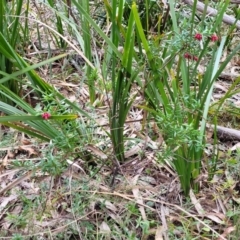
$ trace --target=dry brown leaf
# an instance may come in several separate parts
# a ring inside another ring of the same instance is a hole
[[[102,233],[104,233],[107,234],[105,233],[110,234],[111,232],[111,230],[107,223],[103,221],[100,225],[99,228],[101,232]]]
[[[221,212],[222,210],[224,217],[227,211],[225,206],[222,200],[223,199],[218,198],[216,199],[218,203],[218,204],[221,209]]]
[[[1,165],[1,169],[0,167],[1,171],[3,167],[4,169],[8,164],[8,159],[10,159],[14,157],[15,157],[15,153],[14,155],[11,150],[9,150],[8,148],[7,153],[4,158],[3,158],[1,162],[2,164]]]
[[[76,163],[68,159],[67,162],[68,164],[75,167],[79,169],[85,174],[86,174],[86,173],[83,168]]]
[[[240,198],[238,198],[234,196],[232,196],[233,200],[237,203],[240,204]]]
[[[151,185],[149,186],[153,185],[156,185],[157,183],[156,179],[154,177],[148,176],[144,176],[144,175],[139,178],[139,183],[143,183],[142,184],[147,186]]]
[[[8,154],[6,154],[4,158],[3,158],[1,162],[2,162],[1,166],[0,167],[1,172],[7,165],[8,161]]]
[[[39,187],[38,188],[36,183],[35,185],[33,181],[29,182],[31,181],[23,181],[20,183],[20,187],[21,185],[25,190],[25,194],[28,194],[30,197],[33,193],[34,195],[38,193],[39,193],[40,188]],[[25,196],[28,198],[26,195]],[[36,187],[34,186],[36,185]]]
[[[190,190],[190,198],[193,204],[199,215],[205,216],[207,218],[219,224],[224,224],[224,220],[223,222],[222,220],[218,218],[220,217],[215,216],[212,214],[206,213],[206,212],[202,207],[198,200],[196,198],[192,190]]]
[[[237,143],[229,150],[233,151],[237,151],[235,150],[240,149],[240,142]]]
[[[106,154],[105,154],[100,150],[95,147],[95,146],[88,144],[87,147],[87,149],[93,153],[93,154],[102,159],[107,159],[108,158]]]
[[[75,94],[69,94],[68,99],[70,102],[75,102],[77,99]]]
[[[155,240],[163,240],[164,239],[163,236],[164,231],[165,233],[165,228],[161,225],[162,226],[158,226],[156,232],[155,236]]]
[[[28,145],[32,144],[30,140],[26,138],[23,138],[21,141],[22,144],[24,145]]]
[[[21,145],[23,146],[19,146],[19,150],[22,150],[27,152],[29,157],[31,157],[33,155],[34,156],[38,155],[38,154],[34,148],[32,147]]]
[[[211,220],[215,222],[216,223],[221,224],[225,224],[224,221],[223,221],[216,216],[215,216],[211,214],[205,214],[205,218],[206,217]]]
[[[125,158],[128,158],[134,155],[139,154],[139,153],[141,150],[143,146],[143,143],[141,143],[137,144],[137,145],[133,147],[129,150],[124,153]]]
[[[34,224],[38,226],[45,227],[52,227],[56,226],[56,222],[59,222],[59,219],[53,219],[49,221],[34,221]]]
[[[213,134],[214,130],[213,132],[213,128],[209,127],[206,129],[206,138],[208,142],[211,141]]]
[[[13,200],[14,200],[18,197],[17,196],[12,194],[13,195],[7,196],[9,197],[4,197],[0,198],[0,203],[1,201],[0,205],[0,209],[2,209],[7,206],[7,204]]]
[[[168,226],[166,218],[166,215],[169,215],[169,209],[168,207],[163,205],[162,203],[161,206],[161,213],[160,217],[162,222],[162,226],[161,226],[164,230],[164,232],[162,232],[163,237],[164,235],[165,240],[168,240],[168,235],[166,233],[167,229],[168,231]]]
[[[218,83],[214,83],[214,88],[217,89],[215,88],[222,90],[220,91],[226,92],[229,90],[221,84]]]
[[[224,221],[225,221],[226,217],[226,215],[222,213],[218,212],[217,213],[214,212],[210,214],[213,215]]]
[[[138,188],[133,188],[132,191],[137,203],[141,204],[139,206],[139,211],[141,212],[142,218],[143,220],[147,220],[147,219],[144,207],[143,208],[144,202],[143,204],[142,196],[141,196]],[[133,185],[136,185],[139,175],[138,175],[134,177],[133,180]]]
[[[7,150],[8,158],[10,158],[11,159],[15,157],[16,154],[11,150],[9,149]]]
[[[196,198],[192,190],[191,188],[190,193],[189,195],[192,202],[192,203],[197,211],[199,215],[201,215],[205,213],[205,212],[200,203]]]
[[[16,169],[12,170],[8,170],[3,173],[0,175],[0,179],[3,180],[1,179],[7,176],[8,178],[10,175],[10,178],[12,178],[14,174],[20,170],[21,169]]]
[[[114,204],[113,205],[110,201],[103,199],[98,199],[99,202],[100,200],[100,202],[105,204],[106,208],[110,210],[115,213],[116,211],[117,213],[117,209]]]
[[[228,234],[229,235],[231,232],[235,231],[235,227],[229,227],[225,229],[223,235],[222,233],[221,237],[220,237],[216,240],[221,240],[222,238],[226,238]]]
[[[21,182],[31,177],[31,176],[34,171],[30,171],[26,173],[22,176],[15,180],[9,184],[4,188],[0,190],[0,195],[11,189],[16,186]]]
[[[124,224],[123,221],[119,215],[114,214],[110,212],[108,214],[116,223],[120,225]]]

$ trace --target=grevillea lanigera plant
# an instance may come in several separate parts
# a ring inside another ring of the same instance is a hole
[[[206,27],[203,16],[200,23],[195,23],[196,1],[193,8],[191,17],[181,21],[182,25],[179,25],[174,5],[175,1],[169,0],[170,10],[173,26],[173,34],[165,40],[163,37],[158,50],[159,56],[154,55],[151,50],[151,46],[144,33],[141,29],[141,23],[137,25],[142,44],[146,51],[150,70],[148,74],[149,80],[146,86],[146,95],[148,104],[142,107],[150,112],[156,120],[162,132],[166,145],[166,152],[171,154],[159,154],[161,159],[170,162],[177,171],[184,194],[188,195],[191,187],[197,191],[198,187],[197,179],[201,170],[201,163],[205,146],[205,132],[209,106],[214,83],[225,67],[239,49],[240,45],[235,48],[228,56],[226,60],[220,64],[220,59],[222,55],[226,41],[227,36],[222,35],[220,40],[216,31],[221,28],[223,14],[229,3],[226,2],[222,4],[218,16],[212,20],[212,24]],[[200,65],[205,70],[201,72],[198,71]]]

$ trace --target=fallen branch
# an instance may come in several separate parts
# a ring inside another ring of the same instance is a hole
[[[226,14],[224,14],[223,17],[223,22],[229,25],[233,25],[236,22],[236,27],[238,29],[240,29],[240,21],[235,22],[237,21],[235,20],[237,19],[233,17]],[[211,7],[207,7],[207,11],[206,9],[208,15],[213,16],[214,16],[218,15],[218,11],[215,9]],[[205,4],[201,2],[197,2],[197,6],[196,7],[198,11],[203,12],[205,7]],[[183,2],[191,6],[193,6],[194,2],[193,0],[183,0]],[[234,1],[237,2],[239,1]]]
[[[236,140],[240,141],[240,131],[235,129],[219,126],[217,126],[217,135],[219,139],[224,139],[225,141],[228,140]],[[214,128],[213,124],[211,127]]]

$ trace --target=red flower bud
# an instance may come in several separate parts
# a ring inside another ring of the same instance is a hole
[[[193,56],[193,60],[196,61],[198,61],[198,57],[197,56]]]
[[[42,118],[46,120],[50,118],[51,116],[51,114],[47,112],[43,113],[42,114]]]
[[[198,33],[196,34],[195,34],[194,38],[199,41],[203,40],[202,39],[202,34]]]
[[[210,37],[210,39],[213,43],[214,42],[218,41],[218,36],[214,34]]]
[[[198,57],[196,56],[194,56],[188,53],[185,53],[184,56],[185,59],[193,60],[194,61],[198,61]]]
[[[185,59],[191,59],[192,57],[189,53],[185,53],[184,56]]]

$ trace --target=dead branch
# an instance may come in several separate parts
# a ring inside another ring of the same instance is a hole
[[[226,14],[224,14],[223,17],[223,22],[229,25],[233,25],[236,22],[236,27],[238,29],[240,29],[240,21],[235,22],[237,21],[235,20],[237,19],[233,17]],[[207,14],[211,16],[215,16],[218,15],[218,11],[215,9],[211,7],[207,7]],[[201,2],[198,1],[196,7],[198,11],[203,12],[205,7],[205,4]],[[183,2],[191,6],[193,6],[194,1],[192,0],[183,0]],[[238,3],[240,2],[240,0],[234,0],[231,2]]]
[[[240,131],[235,129],[219,126],[217,126],[217,134],[219,139],[230,140],[236,140],[240,141]],[[211,127],[214,128],[214,126]]]

